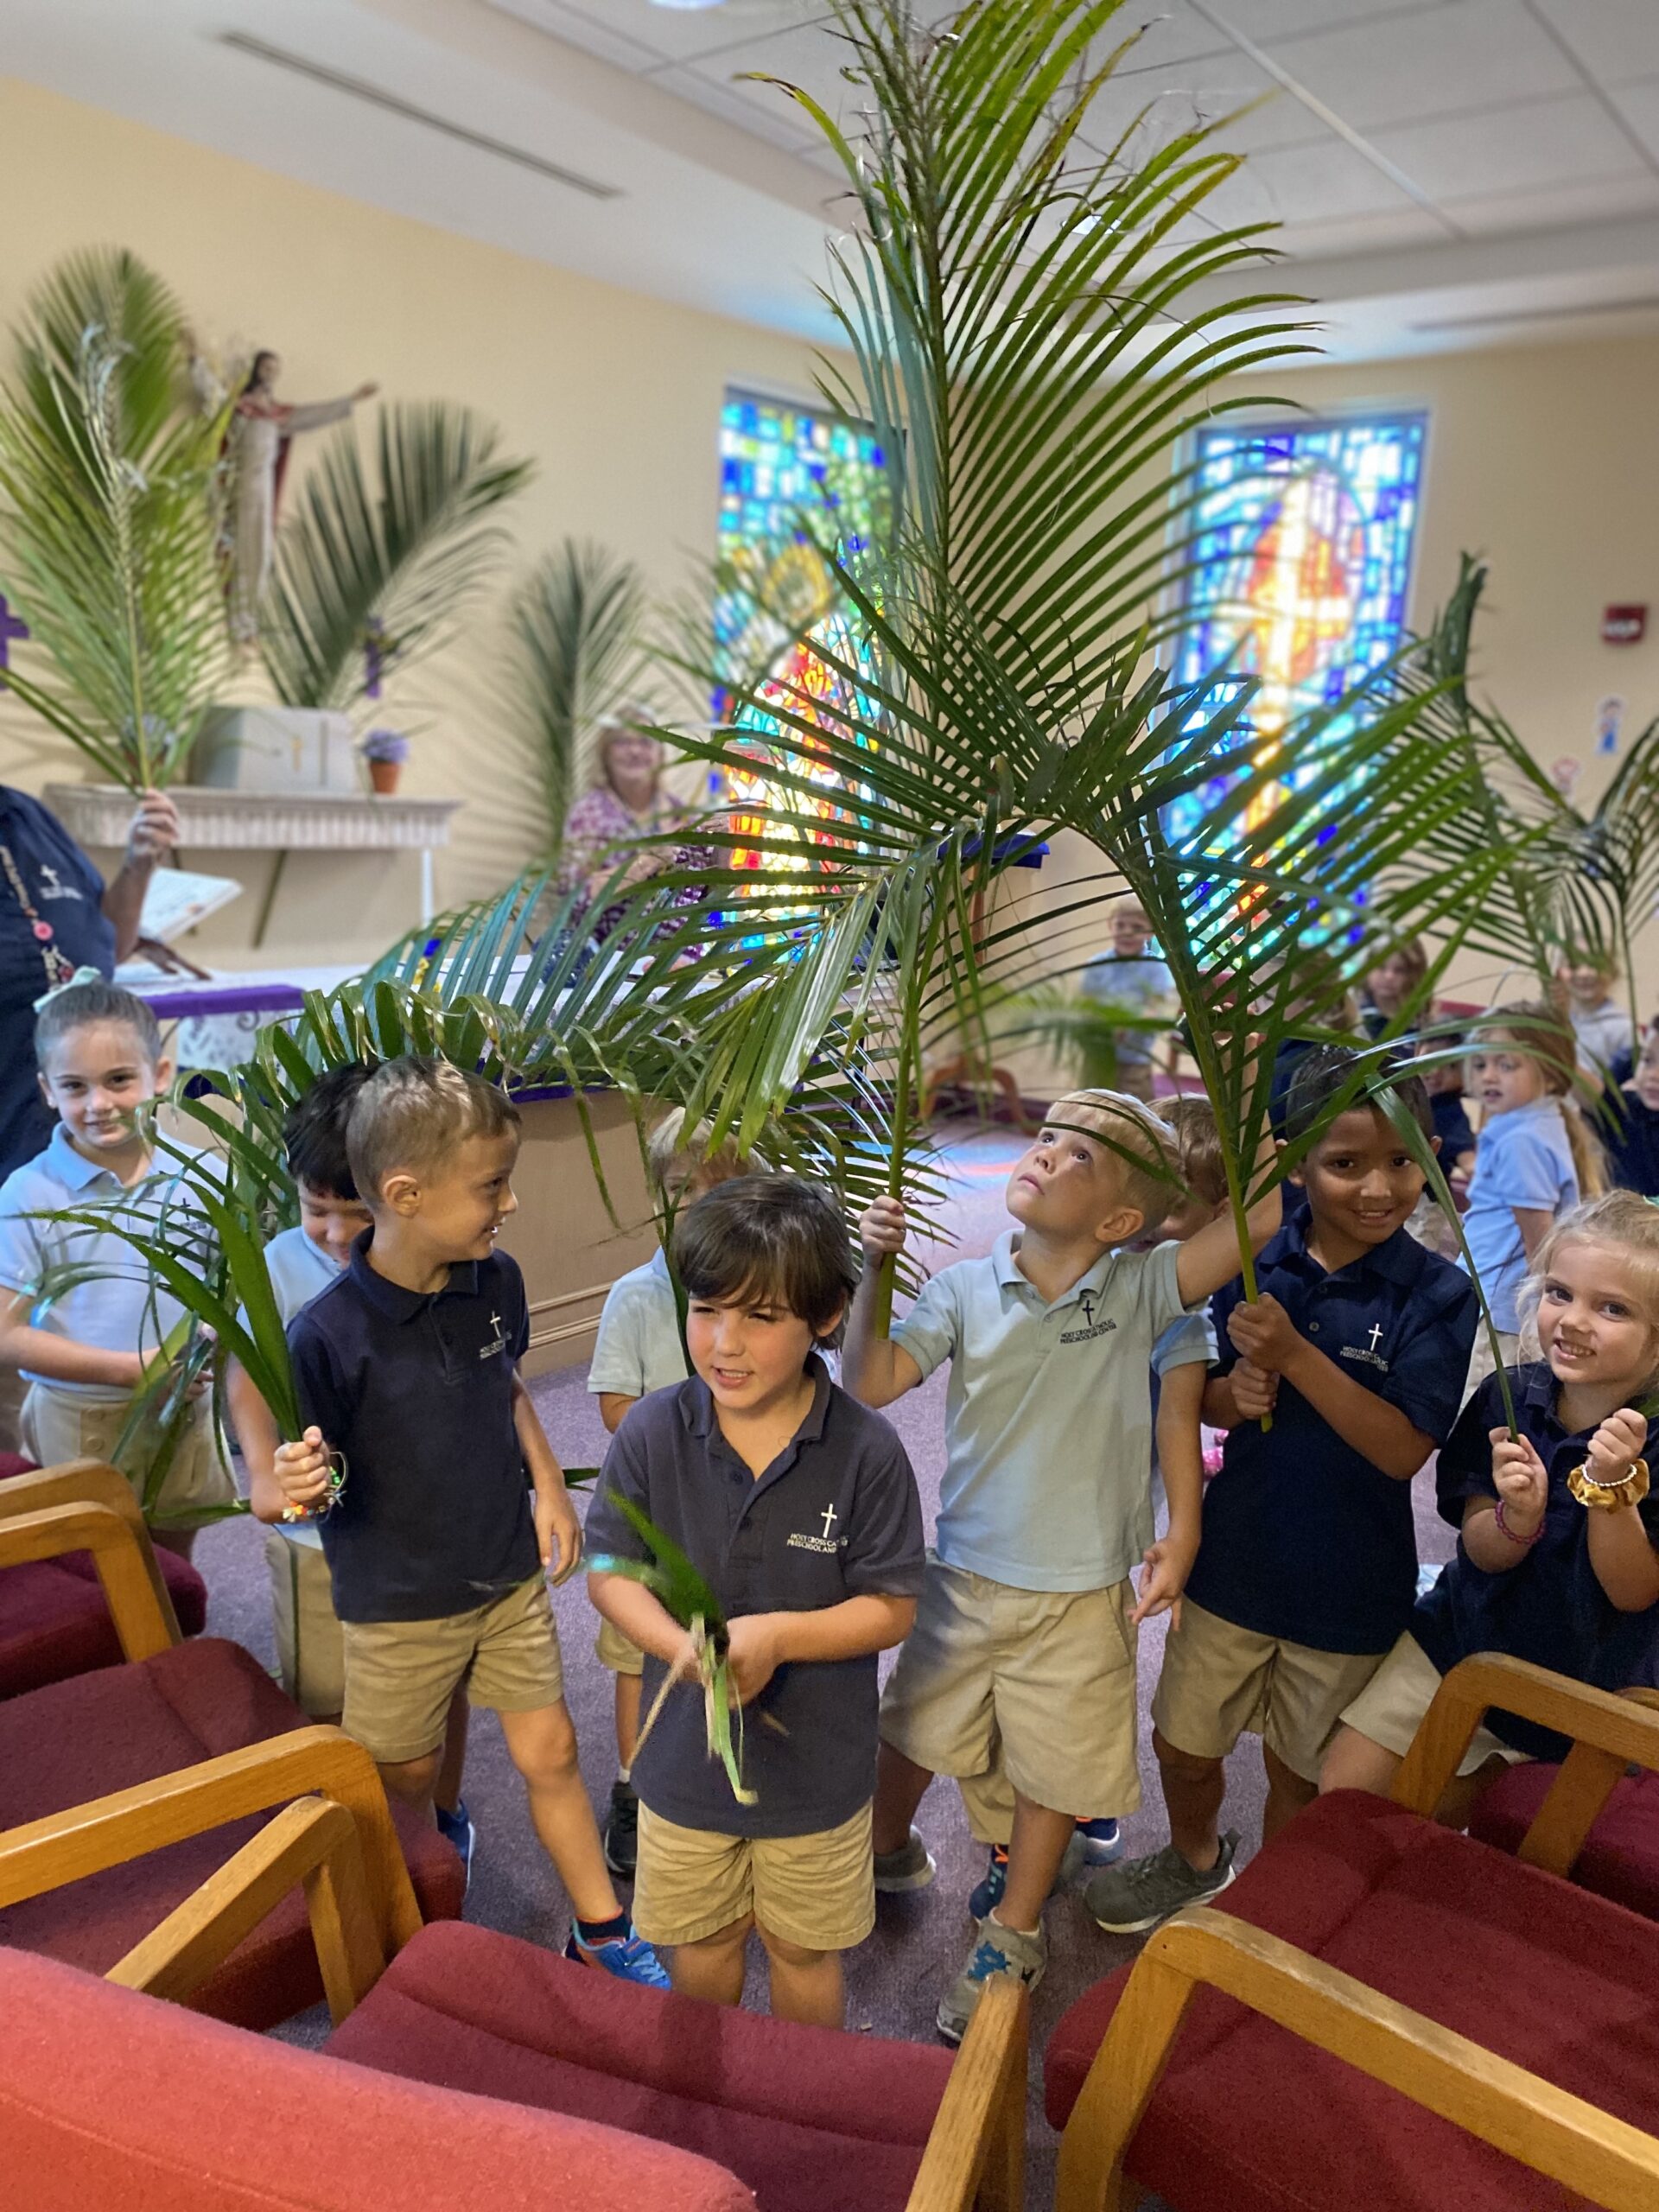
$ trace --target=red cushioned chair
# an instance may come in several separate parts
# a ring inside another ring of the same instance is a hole
[[[1571,1873],[1575,1883],[1659,1922],[1659,1775],[1649,1773],[1619,1779],[1589,1831]],[[1469,1824],[1470,1834],[1507,1852],[1517,1851],[1562,1770],[1546,1763],[1525,1763],[1510,1768],[1480,1795]],[[1659,1691],[1636,1689],[1624,1692],[1625,1697],[1659,1710]]]
[[[80,1551],[0,1569],[0,1700],[141,1655],[124,1650],[93,1554]],[[178,1555],[152,1549],[132,1489],[114,1468],[87,1459],[47,1471],[12,1454],[0,1454],[0,1521],[81,1497],[108,1504],[127,1519],[140,1540],[156,1592],[172,1637],[200,1635],[206,1620],[207,1586],[194,1567]]]
[[[1515,1661],[1487,1656],[1465,1662],[1446,1676],[1388,1800],[1349,1791],[1322,1797],[1292,1821],[1214,1906],[1182,1913],[1153,1935],[1136,1962],[1088,1992],[1061,2019],[1046,2051],[1046,2108],[1063,2140],[1056,2212],[1109,2212],[1147,2189],[1183,2212],[1535,2212],[1586,2204],[1652,2212],[1659,2196],[1659,1927],[1562,1878],[1627,1762],[1659,1769],[1659,1714]],[[1430,1819],[1488,1707],[1516,1711],[1575,1739],[1560,1780],[1514,1858]]]
[[[467,2164],[444,2138],[457,2107],[474,2142],[494,2124],[528,2163],[511,2193],[480,2172],[474,2202],[748,2205],[788,2212],[1018,2212],[1024,2138],[1027,2001],[1012,1986],[988,1992],[958,2054],[801,2027],[620,1983],[519,1941],[461,1926],[423,1928],[381,1971],[397,1939],[376,1923],[355,1820],[341,1805],[308,1797],[287,1806],[109,1972],[126,1989],[188,2001],[263,1911],[303,1883],[320,1969],[339,2027],[321,2056],[283,2051],[280,2071],[254,2075],[246,2037],[201,2021],[183,2031],[170,2005],[139,2008],[88,1979],[39,1985],[68,2031],[79,2006],[82,2053],[66,2081],[44,2063],[28,2083],[23,2163],[36,2207],[97,2202],[101,2212],[228,2204],[245,2177],[255,2204],[444,2206]],[[410,2133],[387,2168],[385,2128],[365,2159],[354,2117],[359,2101],[372,2120],[402,2111]],[[21,2171],[10,2133],[19,2072],[9,2065],[0,2093],[0,2167]],[[143,1847],[132,1807],[97,1815],[105,1849]],[[543,2196],[534,2127],[561,2162],[569,2197]],[[77,1838],[33,1847],[37,1876],[74,1867]],[[168,2193],[175,2160],[212,2176],[223,2195]],[[35,1986],[15,1991],[0,1954],[0,1999],[13,2021],[34,2016]],[[14,1878],[20,1846],[0,1836],[0,1890]],[[64,2158],[86,2196],[50,2195]],[[199,2118],[207,2105],[231,2126],[204,2145]],[[135,2195],[122,2176],[154,2167],[156,2193]],[[296,2194],[259,2195],[259,2184],[292,2172]],[[158,2114],[146,2088],[157,2076],[172,2083]],[[335,2193],[343,2152],[357,2195]],[[102,2064],[105,2041],[119,2042],[115,2068]],[[595,2195],[588,2160],[613,2195]],[[143,2057],[136,2094],[126,2060]]]
[[[0,1704],[0,1840],[16,1846],[0,1894],[0,1942],[104,1973],[226,1860],[253,1832],[257,1813],[313,1789],[351,1808],[372,1879],[375,1915],[389,1947],[409,1937],[425,1918],[458,1916],[465,1885],[459,1858],[432,1827],[400,1807],[391,1812],[372,1761],[338,1730],[314,1727],[241,1647],[216,1638],[176,1643],[153,1583],[153,1563],[118,1505],[81,1500],[0,1519],[0,1567],[83,1549],[92,1553],[130,1662],[60,1681]],[[291,1895],[238,1946],[191,2001],[227,2020],[265,2028],[316,2002],[324,1991],[302,1905]],[[68,1836],[81,1839],[72,1887],[53,1847]],[[137,1844],[114,1817],[137,1806],[145,1808]]]

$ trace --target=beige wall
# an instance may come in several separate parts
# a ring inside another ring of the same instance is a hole
[[[594,537],[639,562],[659,593],[684,589],[715,546],[718,408],[728,381],[810,393],[808,349],[771,333],[638,296],[327,194],[10,79],[0,79],[0,192],[7,245],[0,264],[0,325],[15,320],[29,287],[64,251],[100,242],[129,245],[172,282],[209,346],[280,350],[287,397],[321,398],[377,378],[389,397],[463,400],[500,424],[505,450],[534,458],[538,480],[510,513],[523,561],[568,534]],[[492,891],[534,853],[540,815],[535,785],[488,696],[500,638],[495,606],[474,614],[467,643],[426,664],[387,696],[385,718],[416,734],[406,789],[465,798],[453,849],[439,859],[439,896],[450,901]],[[411,857],[314,857],[290,863],[270,931],[271,952],[316,962],[373,956],[414,919],[417,866]],[[188,948],[222,966],[243,957],[268,864],[255,855],[189,853],[190,862],[246,881],[246,895],[207,925]],[[12,706],[0,722],[0,779],[29,789],[82,775],[74,755],[39,735]]]

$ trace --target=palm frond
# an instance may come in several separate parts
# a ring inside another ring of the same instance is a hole
[[[506,680],[515,720],[538,766],[550,827],[546,855],[556,857],[563,822],[575,785],[578,765],[598,729],[638,688],[646,658],[643,639],[646,601],[643,579],[636,566],[595,544],[567,539],[543,558],[513,597],[511,611],[512,657]]]
[[[530,480],[531,464],[498,457],[499,433],[467,409],[434,403],[383,407],[378,421],[376,480],[370,484],[354,425],[342,425],[329,440],[277,536],[271,578],[259,611],[261,653],[277,695],[287,705],[349,710],[369,683],[366,653],[372,644],[385,668],[399,671],[451,634],[466,604],[492,573],[506,540],[493,512]]]
[[[0,669],[0,687],[9,690],[110,778],[136,791],[180,773],[223,667],[225,649],[214,538],[223,417],[203,417],[183,393],[184,330],[179,307],[159,280],[126,252],[79,255],[60,264],[33,296],[17,340],[17,374],[0,397],[0,582],[31,626],[34,649],[50,664],[50,674]]]

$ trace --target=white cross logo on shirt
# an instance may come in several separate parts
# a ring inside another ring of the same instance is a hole
[[[825,1540],[829,1540],[833,1524],[840,1517],[833,1505],[826,1507],[823,1516],[823,1535]]]
[[[1370,1333],[1371,1352],[1376,1352],[1379,1340],[1384,1332],[1382,1325],[1374,1325]]]
[[[491,1328],[499,1335],[501,1330],[501,1317],[497,1313],[493,1312],[490,1317]]]

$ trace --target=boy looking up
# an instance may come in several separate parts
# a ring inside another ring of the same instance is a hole
[[[664,1253],[659,1249],[648,1262],[622,1275],[611,1287],[601,1312],[587,1388],[599,1397],[601,1415],[608,1433],[614,1434],[632,1406],[651,1392],[684,1380],[688,1375],[674,1294]],[[595,1649],[597,1658],[614,1676],[614,1713],[619,1764],[603,1833],[606,1862],[614,1874],[631,1879],[637,1863],[638,1797],[632,1785],[631,1764],[639,1726],[644,1654],[601,1616]],[[658,1220],[663,1223],[718,1185],[747,1173],[746,1162],[729,1144],[709,1154],[708,1123],[685,1135],[683,1109],[674,1109],[653,1130],[645,1150],[648,1179]]]
[[[1240,1281],[1222,1290],[1212,1309],[1222,1357],[1205,1403],[1205,1420],[1229,1431],[1222,1468],[1205,1496],[1201,1546],[1169,1637],[1151,1713],[1172,1846],[1093,1877],[1084,1898],[1096,1922],[1113,1933],[1139,1932],[1231,1881],[1237,1835],[1218,1834],[1226,1757],[1243,1732],[1261,1733],[1268,1786],[1263,1837],[1269,1838],[1316,1793],[1321,1756],[1342,1714],[1393,1645],[1413,1611],[1417,1563],[1410,1480],[1450,1432],[1457,1414],[1478,1310],[1469,1279],[1405,1232],[1427,1179],[1384,1110],[1363,1101],[1337,1116],[1292,1175],[1307,1198],[1261,1255],[1258,1303],[1246,1306]],[[1287,1134],[1294,1141],[1353,1077],[1357,1055],[1327,1045],[1306,1055],[1287,1100]],[[1421,1079],[1401,1075],[1389,1085],[1428,1136],[1433,1121]]]
[[[416,1806],[432,1803],[453,1694],[464,1682],[470,1701],[496,1709],[510,1754],[526,1783],[532,1820],[569,1896],[575,1918],[566,1954],[628,1980],[664,1987],[664,1970],[617,1907],[580,1773],[546,1589],[546,1569],[568,1576],[580,1559],[581,1533],[561,1473],[516,1368],[528,1342],[528,1312],[520,1270],[494,1244],[515,1204],[511,1179],[518,1147],[518,1115],[502,1092],[476,1076],[440,1061],[410,1056],[382,1065],[361,1087],[348,1122],[349,1168],[373,1224],[353,1245],[347,1266],[289,1324],[289,1342],[306,1434],[275,1453],[276,1479],[292,1509],[315,1510],[328,1494],[332,1454],[342,1455],[345,1484],[321,1525],[345,1650],[344,1727],[374,1756],[389,1792]]]
[[[932,1861],[910,1821],[933,1775],[987,1776],[1001,1759],[1016,1797],[1003,1896],[982,1923],[971,1959],[938,2008],[940,2034],[959,2042],[987,1980],[1008,1974],[1033,1986],[1046,1965],[1040,1917],[1082,1807],[1137,1807],[1133,1573],[1152,1541],[1150,1358],[1160,1336],[1236,1272],[1239,1249],[1230,1221],[1212,1221],[1185,1241],[1139,1252],[1123,1249],[1163,1218],[1173,1197],[1171,1133],[1142,1103],[1123,1094],[1084,1090],[1062,1098],[1010,1176],[1007,1203],[1018,1227],[986,1255],[937,1274],[889,1340],[873,1332],[873,1265],[855,1300],[842,1365],[849,1388],[868,1405],[885,1407],[949,1359],[946,1465],[936,1539],[914,1628],[885,1691],[875,1821],[878,1887],[918,1888],[931,1879]],[[866,1210],[859,1231],[872,1263],[902,1245],[904,1208],[886,1198]],[[1280,1217],[1279,1194],[1271,1189],[1248,1217],[1253,1243],[1264,1243]]]
[[[674,1260],[688,1295],[687,1338],[695,1377],[645,1398],[617,1431],[588,1525],[594,1546],[620,1559],[644,1559],[647,1549],[612,1502],[613,1492],[630,1500],[686,1553],[710,1586],[728,1621],[733,1685],[745,1708],[741,1770],[754,1802],[738,1802],[722,1766],[709,1758],[702,1698],[685,1686],[670,1693],[639,1752],[639,1840],[635,1909],[641,1931],[670,1949],[675,1987],[718,2003],[741,2001],[748,1931],[757,1929],[768,1956],[774,2014],[839,2027],[844,2004],[841,1954],[868,1935],[875,1916],[870,1824],[876,1752],[877,1653],[901,1641],[912,1623],[924,1560],[920,1506],[909,1461],[892,1430],[832,1384],[816,1348],[836,1340],[855,1278],[845,1225],[828,1195],[789,1175],[755,1175],[728,1182],[696,1202],[677,1224]],[[649,1590],[620,1574],[590,1572],[589,1593],[607,1620],[645,1652],[648,1688],[696,1661],[690,1638]]]

